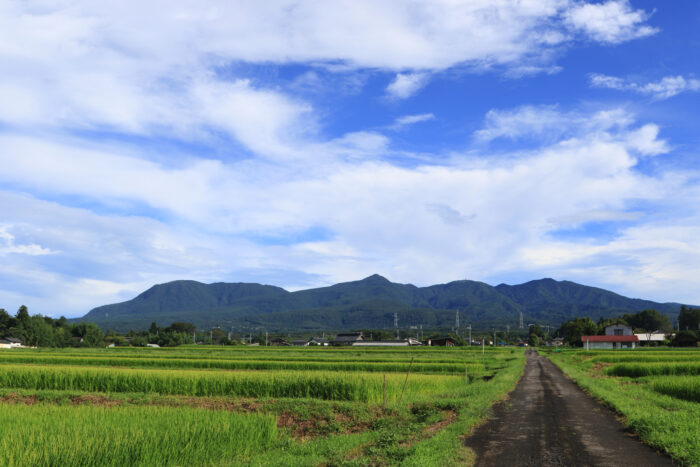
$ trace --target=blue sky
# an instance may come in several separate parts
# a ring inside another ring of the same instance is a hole
[[[36,314],[78,316],[99,305],[129,299],[154,284],[177,279],[271,283],[291,290],[326,285],[379,273],[394,281],[426,285],[460,279],[516,283],[547,276],[602,287],[630,296],[700,305],[700,191],[698,163],[700,89],[700,4],[694,1],[584,0],[352,1],[191,2],[62,2],[4,2],[0,8],[0,286],[0,306],[12,311],[24,303]]]

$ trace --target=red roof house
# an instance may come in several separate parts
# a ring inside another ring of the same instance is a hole
[[[607,349],[630,348],[634,349],[639,341],[638,337],[634,335],[594,335],[592,336],[582,336],[581,339],[586,350],[595,349]]]

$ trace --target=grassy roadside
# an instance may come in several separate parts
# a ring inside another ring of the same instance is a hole
[[[665,395],[654,390],[654,384],[660,377],[645,377],[633,378],[607,375],[610,363],[601,363],[605,359],[595,360],[595,352],[583,352],[579,350],[553,352],[545,350],[541,353],[547,357],[583,389],[623,416],[625,424],[647,444],[668,454],[683,465],[700,466],[700,404]],[[642,361],[645,357],[644,351],[637,354]],[[665,376],[666,380],[673,377]]]

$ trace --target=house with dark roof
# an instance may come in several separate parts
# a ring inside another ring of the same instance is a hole
[[[1,339],[0,340],[0,349],[3,348],[13,348],[22,347],[23,342],[20,339],[9,337]]]
[[[309,345],[312,346],[329,346],[330,342],[328,338],[322,337],[320,338],[316,337],[309,340]]]
[[[291,345],[294,346],[302,346],[304,347],[309,346],[309,340],[307,339],[295,339],[291,341]]]
[[[337,334],[336,338],[332,340],[332,345],[336,346],[345,345],[352,345],[356,342],[364,341],[363,333],[359,332],[353,332],[351,333],[341,333]]]
[[[450,337],[442,337],[438,338],[429,338],[425,341],[425,345],[430,346],[443,346],[450,347],[455,346],[455,340]]]

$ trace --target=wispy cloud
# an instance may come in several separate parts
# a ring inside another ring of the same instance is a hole
[[[682,76],[667,76],[658,81],[645,83],[602,74],[592,74],[590,77],[592,87],[615,89],[615,90],[630,91],[651,96],[657,99],[666,99],[675,96],[684,92],[695,92],[700,91],[700,80],[693,78],[685,78]]]
[[[423,122],[429,121],[435,119],[435,115],[432,113],[425,113],[421,114],[407,115],[397,118],[388,128],[394,130],[399,130],[412,125]]]

